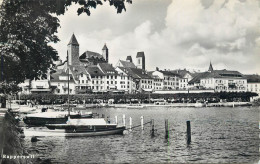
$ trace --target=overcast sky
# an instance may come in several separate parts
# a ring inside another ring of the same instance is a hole
[[[158,0],[133,0],[133,4],[126,4],[126,12],[117,14],[115,9],[106,3],[102,6],[98,6],[97,9],[92,9],[91,16],[84,14],[77,16],[77,5],[70,6],[64,16],[59,16],[61,27],[58,31],[58,35],[61,41],[54,45],[63,61],[66,57],[67,45],[72,34],[74,33],[80,45],[80,55],[87,50],[101,53],[104,43],[106,43],[110,53],[109,59],[111,64],[116,64],[119,59],[125,60],[126,56],[131,55],[134,61],[138,51],[144,51],[146,58],[146,68],[149,70],[155,70],[155,66],[161,69],[177,69],[181,68],[194,69],[204,71],[208,69],[209,63],[211,61],[214,69],[220,69],[237,70],[243,73],[256,73],[260,74],[260,46],[260,0]]]

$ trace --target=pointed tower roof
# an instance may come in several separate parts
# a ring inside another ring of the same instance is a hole
[[[208,71],[212,72],[213,71],[213,67],[211,63],[211,61],[209,67]]]
[[[108,49],[106,45],[106,43],[105,43],[103,48],[101,49],[103,50],[107,50]]]
[[[74,34],[73,32],[73,34],[68,44],[68,45],[72,44],[73,45],[79,45],[77,40]]]

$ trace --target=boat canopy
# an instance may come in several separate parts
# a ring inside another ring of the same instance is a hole
[[[107,125],[107,123],[105,119],[103,118],[94,118],[92,119],[69,119],[67,122],[68,125],[87,125],[92,126],[103,125]],[[111,125],[113,124],[108,124]]]

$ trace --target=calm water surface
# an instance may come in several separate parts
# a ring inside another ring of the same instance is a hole
[[[145,125],[144,131],[139,127],[132,130],[132,132],[126,131],[124,135],[90,137],[80,138],[48,137],[43,137],[36,143],[31,143],[29,137],[25,139],[25,145],[30,154],[36,154],[37,158],[32,162],[37,163],[44,162],[51,163],[256,163],[260,160],[259,145],[259,115],[260,107],[246,107],[228,108],[224,107],[212,108],[185,108],[163,107],[152,107],[141,109],[111,108],[104,108],[94,109],[91,111],[110,116],[112,122],[115,116],[118,116],[119,124],[122,124],[122,115],[125,114],[127,126],[129,125],[129,117],[132,117],[133,122],[133,126],[140,125],[140,116],[144,116],[144,123],[154,119],[156,132],[155,137],[151,137],[150,132],[151,128],[150,124]],[[186,141],[186,123],[187,119],[191,121],[192,140],[189,146]],[[165,133],[164,124],[165,119],[169,119],[169,126],[170,132],[168,141],[164,137]]]

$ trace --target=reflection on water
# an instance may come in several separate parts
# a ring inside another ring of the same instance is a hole
[[[156,131],[153,139],[150,135],[150,124],[146,125],[143,132],[140,127],[136,128],[131,132],[127,131],[124,135],[90,137],[80,138],[48,137],[43,137],[36,143],[31,143],[29,138],[25,138],[25,145],[30,154],[36,154],[38,158],[32,162],[75,163],[138,163],[142,162],[149,163],[165,163],[169,162],[174,163],[238,163],[258,162],[259,158],[259,113],[260,109],[256,107],[222,108],[177,108],[157,107],[155,108],[134,109],[116,108],[93,109],[92,111],[108,116],[112,119],[116,116],[118,116],[119,123],[122,123],[122,115],[125,114],[127,119],[127,125],[129,125],[129,118],[131,115],[133,122],[133,126],[140,125],[140,116],[144,116],[144,123],[154,118]],[[186,141],[186,121],[191,120],[191,126],[192,140],[189,146]],[[165,119],[169,119],[169,127],[170,131],[168,140],[164,138],[165,133],[164,124]]]

